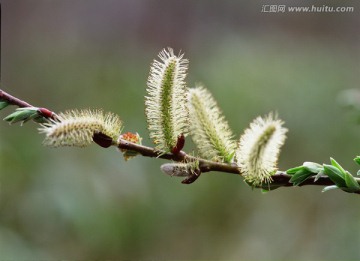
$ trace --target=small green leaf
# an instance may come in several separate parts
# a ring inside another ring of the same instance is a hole
[[[360,176],[360,170],[358,170],[357,173],[358,176]]]
[[[311,176],[314,174],[305,168],[298,171],[291,177],[290,182],[293,183],[294,186],[298,186],[299,185]]]
[[[20,116],[21,118],[22,113],[18,111],[16,111],[12,113],[11,114],[4,118],[4,120],[10,122],[11,125],[13,123],[16,122],[16,118],[17,120]]]
[[[303,166],[299,166],[297,167],[291,168],[286,171],[286,173],[290,175],[294,174],[300,170],[302,170],[306,168]]]
[[[287,170],[286,173],[290,175],[293,175],[300,171],[306,170],[307,171],[314,174],[317,174],[323,170],[323,166],[317,163],[311,162],[304,162],[302,166],[295,167]],[[298,175],[300,175],[299,173]]]
[[[10,104],[6,101],[0,101],[0,110],[1,110],[8,106]]]
[[[304,162],[303,165],[307,170],[315,174],[316,174],[323,170],[323,166],[317,163],[311,162]]]
[[[343,174],[345,177],[346,172],[345,169],[341,168],[343,167],[335,160],[336,159],[330,158],[331,164],[333,166],[340,170]]]
[[[326,192],[330,190],[338,189],[338,186],[334,185],[330,185],[332,186],[326,186],[322,191],[322,192]]]
[[[356,156],[354,159],[355,162],[360,165],[360,156]]]
[[[351,192],[359,191],[360,190],[360,186],[353,176],[348,172],[346,172],[345,177],[345,181],[347,188],[349,188]]]
[[[345,176],[345,174],[341,172],[338,168],[331,165],[324,164],[324,172],[330,179],[332,181],[339,187],[346,187]]]
[[[38,112],[38,108],[32,107],[29,107],[25,108],[21,108],[15,109],[17,110],[3,119],[11,124],[15,123],[20,122],[24,123],[32,119],[37,118],[40,116]]]

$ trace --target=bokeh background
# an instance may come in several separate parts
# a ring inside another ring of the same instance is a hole
[[[355,114],[340,107],[337,96],[342,90],[359,87],[360,77],[359,29],[360,19],[358,1],[282,1],[278,0],[256,1],[230,1],[104,0],[2,0],[2,9],[2,88],[32,104],[58,111],[74,108],[100,108],[120,114],[125,124],[125,131],[137,132],[144,137],[143,144],[151,145],[146,128],[144,105],[145,88],[150,64],[162,48],[169,46],[184,52],[190,63],[187,81],[189,87],[201,81],[216,97],[237,138],[256,116],[277,110],[290,132],[279,161],[279,169],[285,170],[308,161],[327,163],[331,155],[353,173],[358,170],[352,158],[360,153],[359,127]],[[52,149],[41,146],[43,137],[37,133],[37,124],[30,122],[21,127],[0,123],[0,260],[95,260],[357,260],[360,256],[360,213],[358,196],[336,191],[321,193],[322,187],[282,188],[266,194],[248,187],[239,176],[216,173],[208,173],[191,185],[182,185],[179,179],[166,176],[158,168],[165,161],[138,157],[126,163],[115,149],[103,149],[95,145],[85,149],[69,148]],[[354,13],[262,13],[262,5],[283,4],[290,6],[354,6]],[[12,111],[13,107],[0,111],[3,118]],[[193,150],[188,140],[185,150]]]

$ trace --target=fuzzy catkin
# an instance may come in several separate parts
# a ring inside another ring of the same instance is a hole
[[[41,133],[45,133],[44,145],[52,147],[67,146],[83,147],[87,146],[93,142],[93,135],[96,133],[102,133],[109,137],[115,142],[121,131],[121,120],[117,115],[110,113],[105,114],[100,110],[72,110],[64,113],[60,113],[58,116],[59,121],[53,121],[43,124],[39,130]]]
[[[229,126],[215,100],[209,91],[204,86],[197,86],[198,87],[189,90],[189,101],[190,123],[190,132],[192,139],[199,151],[200,155],[206,159],[230,163],[232,161],[236,147],[236,143],[233,139],[233,134]]]
[[[178,137],[188,133],[188,120],[187,93],[185,79],[188,66],[188,60],[183,58],[183,53],[176,56],[171,48],[161,50],[159,55],[160,61],[154,60],[151,66],[147,84],[147,94],[145,102],[145,112],[147,119],[150,137],[156,145],[156,149],[163,151],[171,151],[176,145]]]
[[[251,123],[249,128],[245,130],[244,134],[240,138],[239,145],[236,154],[236,161],[239,167],[239,169],[246,181],[254,186],[257,186],[262,184],[271,182],[271,176],[276,172],[277,168],[276,166],[281,146],[285,143],[287,129],[281,126],[285,123],[279,119],[271,113],[266,118],[258,117]]]

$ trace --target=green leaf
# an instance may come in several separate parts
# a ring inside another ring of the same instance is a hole
[[[0,101],[0,110],[1,110],[8,106],[9,105],[11,105],[6,101]]]
[[[358,176],[360,176],[360,170],[358,170],[357,173]]]
[[[298,186],[299,185],[311,176],[314,174],[308,170],[304,168],[305,169],[301,169],[298,171],[291,177],[290,182],[293,183],[294,186]]]
[[[286,173],[290,175],[294,174],[300,170],[302,170],[306,168],[303,166],[299,166],[297,167],[291,168],[286,171]]]
[[[311,162],[304,162],[303,165],[305,168],[306,169],[311,172],[315,174],[316,174],[323,170],[323,166],[317,163]]]
[[[360,190],[360,186],[353,176],[348,172],[346,172],[345,177],[345,181],[347,188],[349,188],[351,192],[359,191]]]
[[[304,162],[302,166],[295,167],[287,170],[286,173],[290,175],[295,175],[297,172],[306,170],[308,172],[313,174],[317,174],[322,171],[323,171],[323,166],[317,163],[311,162]],[[301,172],[302,173],[296,175],[300,176],[305,175],[305,172]]]
[[[327,169],[325,172],[329,177],[338,187],[347,192],[353,192],[360,191],[360,186],[354,177],[347,171],[343,168],[342,169],[341,165],[332,158],[330,158],[332,166],[326,165],[324,165],[324,170]]]
[[[24,123],[32,119],[38,118],[40,116],[38,112],[38,108],[32,107],[29,107],[25,108],[21,108],[15,109],[17,110],[3,119],[11,124],[15,123],[20,122]]]
[[[336,159],[330,158],[331,164],[333,166],[340,170],[343,174],[345,177],[346,172],[345,169],[341,168],[343,167],[335,160]]]
[[[326,192],[330,190],[338,189],[339,187],[335,185],[330,185],[332,186],[326,186],[322,191],[322,192]]]
[[[355,162],[360,165],[360,156],[356,156],[354,159]]]
[[[330,179],[332,181],[339,187],[346,187],[345,176],[345,174],[341,172],[338,168],[331,165],[324,164],[324,172]]]
[[[14,123],[18,121],[18,119],[22,118],[24,115],[23,113],[19,111],[16,111],[12,113],[11,114],[4,118],[4,120],[9,122],[10,124]]]

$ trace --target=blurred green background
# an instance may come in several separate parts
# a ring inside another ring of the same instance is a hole
[[[150,63],[162,48],[169,46],[183,51],[190,62],[188,86],[201,82],[213,93],[238,138],[254,117],[276,110],[290,132],[279,161],[279,169],[285,170],[308,161],[324,163],[332,156],[354,173],[358,169],[351,159],[360,153],[359,127],[353,116],[336,103],[339,91],[359,87],[360,75],[359,1],[287,1],[273,0],[257,2],[241,1],[92,0],[6,0],[2,3],[2,89],[31,103],[58,111],[74,108],[99,108],[119,114],[125,123],[125,131],[139,132],[145,145],[152,145],[147,133],[143,102]],[[239,176],[216,173],[207,174],[191,185],[182,185],[179,179],[166,176],[160,172],[159,165],[165,161],[138,157],[126,163],[115,149],[104,150],[94,144],[86,149],[68,148],[51,149],[41,146],[43,135],[38,135],[36,123],[28,123],[21,127],[0,123],[0,260],[7,260],[95,260],[357,260],[360,256],[360,213],[358,196],[336,191],[321,193],[321,187],[284,188],[265,194],[248,187]],[[354,13],[261,13],[262,5],[280,4],[299,6],[354,6]],[[12,107],[1,111],[2,118],[12,111]],[[189,140],[185,148],[190,151],[192,146]]]

